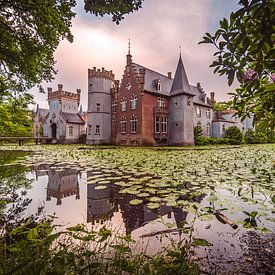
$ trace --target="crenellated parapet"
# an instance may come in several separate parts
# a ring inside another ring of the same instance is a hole
[[[110,79],[108,80],[114,81],[114,79],[115,75],[113,74],[112,70],[108,71],[109,70],[105,70],[105,68],[98,69],[95,67],[92,68],[94,69],[88,69],[88,77],[91,78],[89,77],[103,78]]]
[[[52,88],[49,88],[47,89],[48,93],[48,100],[50,100],[58,98],[58,99],[65,98],[73,100],[77,100],[75,101],[80,102],[80,99],[81,89],[77,89],[76,92],[76,93],[65,91],[63,90],[63,86],[62,84],[58,84],[58,90],[56,91],[52,91]]]

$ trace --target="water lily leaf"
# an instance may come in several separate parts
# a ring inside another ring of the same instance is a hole
[[[128,203],[131,205],[137,205],[142,203],[143,201],[139,199],[136,199],[132,200]]]
[[[107,188],[107,186],[105,185],[99,185],[94,188],[96,190],[102,190]]]

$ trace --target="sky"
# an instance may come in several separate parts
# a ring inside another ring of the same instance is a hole
[[[220,19],[229,16],[232,11],[238,9],[237,0],[198,0],[194,1],[186,0],[145,0],[142,8],[138,11],[125,16],[124,20],[118,25],[113,22],[110,16],[96,17],[84,11],[84,4],[83,0],[78,0],[75,9],[76,15],[72,22],[72,32],[74,36],[74,42],[62,41],[55,52],[56,68],[58,72],[54,80],[50,83],[43,83],[44,90],[50,87],[57,91],[57,84],[63,84],[64,90],[74,92],[77,88],[81,88],[81,103],[85,112],[87,108],[88,92],[88,68],[96,67],[111,70],[115,73],[115,79],[121,80],[126,61],[126,56],[128,49],[128,40],[131,39],[131,52],[133,61],[144,66],[164,74],[171,71],[173,76],[175,72],[179,56],[180,48],[183,61],[190,84],[195,85],[199,82],[208,95],[214,91],[217,101],[229,100],[227,93],[238,87],[236,83],[228,87],[226,77],[221,77],[213,74],[213,69],[209,67],[213,60],[214,46],[206,44],[197,45],[206,32],[214,33],[218,28]],[[35,101],[41,108],[48,108],[47,95],[38,93],[37,89],[32,89]]]

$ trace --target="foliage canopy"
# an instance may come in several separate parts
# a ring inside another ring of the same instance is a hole
[[[20,0],[12,1],[0,0],[0,39],[1,43],[0,52],[0,99],[15,92],[22,92],[43,81],[50,81],[55,72],[54,65],[54,59],[53,55],[61,39],[65,38],[72,43],[73,37],[70,30],[72,17],[75,15],[72,9],[76,4],[75,0],[35,0],[24,1]]]
[[[274,129],[275,125],[275,77],[274,73],[275,65],[275,16],[275,4],[274,0],[239,0],[240,9],[231,13],[229,22],[226,18],[220,21],[220,27],[213,36],[207,32],[201,43],[206,43],[213,44],[218,50],[214,55],[215,59],[210,66],[215,68],[213,73],[219,73],[219,75],[227,75],[229,87],[235,79],[240,83],[240,87],[231,93],[233,99],[231,104],[242,118],[249,116],[249,113],[254,113],[256,123],[262,128]]]
[[[32,95],[27,94],[14,98],[10,97],[1,102],[0,107],[0,136],[32,136],[32,116],[31,111],[27,109],[28,104],[32,102]]]
[[[106,14],[111,15],[112,15],[112,20],[118,24],[123,19],[125,14],[129,14],[131,12],[139,10],[142,6],[142,2],[145,0],[114,0],[110,1],[94,0],[84,0],[85,5],[84,8],[86,12],[89,12],[97,16],[102,16]]]

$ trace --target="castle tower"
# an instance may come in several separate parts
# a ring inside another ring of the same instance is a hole
[[[111,143],[111,91],[113,87],[114,77],[113,71],[108,71],[103,68],[100,70],[95,67],[92,69],[88,69],[88,103],[87,122],[87,144],[107,144]]]
[[[194,94],[192,94],[191,90],[185,70],[183,64],[182,59],[180,55],[175,75],[170,93],[170,97],[168,117],[168,141],[169,145],[194,145],[193,106],[193,98]]]

